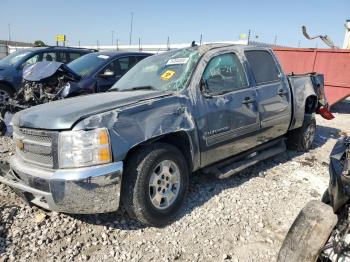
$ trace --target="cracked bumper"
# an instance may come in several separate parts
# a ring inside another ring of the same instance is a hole
[[[61,212],[79,214],[92,214],[116,211],[119,207],[121,187],[121,181],[123,170],[123,163],[119,162],[83,168],[68,169],[48,170],[42,169],[26,163],[14,156],[10,161],[11,170],[5,174],[0,174],[0,182],[9,186],[18,194],[28,202],[39,206],[46,209]]]

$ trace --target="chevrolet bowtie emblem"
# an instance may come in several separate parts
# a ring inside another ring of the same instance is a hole
[[[23,141],[19,140],[17,140],[16,143],[18,149],[23,150],[24,149],[24,145]]]

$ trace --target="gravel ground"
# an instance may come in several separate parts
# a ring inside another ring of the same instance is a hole
[[[311,151],[303,154],[291,151],[257,165],[233,177],[223,180],[199,173],[191,179],[189,192],[184,208],[175,222],[164,228],[145,227],[127,217],[123,210],[114,213],[94,216],[70,215],[47,212],[35,207],[29,207],[6,186],[0,185],[0,261],[101,261],[222,261],[275,261],[277,253],[288,230],[299,211],[310,200],[320,198],[328,183],[328,156],[341,131],[350,133],[350,104],[345,104],[335,108],[337,118],[329,122],[317,116],[317,138]],[[7,138],[0,138],[0,160],[7,159],[11,151],[11,141]]]

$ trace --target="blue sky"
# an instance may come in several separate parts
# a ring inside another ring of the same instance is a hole
[[[201,34],[203,34],[203,41],[214,41],[237,40],[240,33],[247,33],[250,28],[253,37],[258,36],[260,41],[273,43],[276,35],[278,44],[289,46],[298,46],[299,40],[302,47],[315,47],[316,43],[320,47],[325,47],[321,42],[305,40],[301,32],[301,26],[306,25],[310,34],[328,34],[338,46],[342,46],[345,32],[344,25],[346,19],[350,19],[350,0],[329,0],[309,1],[295,0],[291,1],[281,0],[264,1],[258,0],[231,1],[227,0],[203,0],[193,1],[178,0],[168,1],[150,0],[146,1],[136,0],[121,1],[103,0],[95,1],[85,0],[45,0],[0,0],[0,39],[8,39],[8,26],[10,22],[12,39],[20,41],[32,41],[40,39],[52,45],[56,34],[66,34],[70,45],[77,45],[79,40],[82,45],[94,45],[98,39],[101,45],[112,43],[112,29],[123,44],[128,44],[130,27],[130,13],[134,12],[133,43],[137,43],[139,36],[144,44],[165,43],[169,35],[171,43],[182,43],[194,40],[198,42]]]

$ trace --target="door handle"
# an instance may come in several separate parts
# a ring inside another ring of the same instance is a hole
[[[255,99],[254,98],[246,97],[245,98],[242,102],[242,104],[248,104],[256,102],[255,101]]]
[[[280,89],[279,88],[278,93],[279,96],[283,96],[287,94],[286,90],[285,92],[284,89]]]

